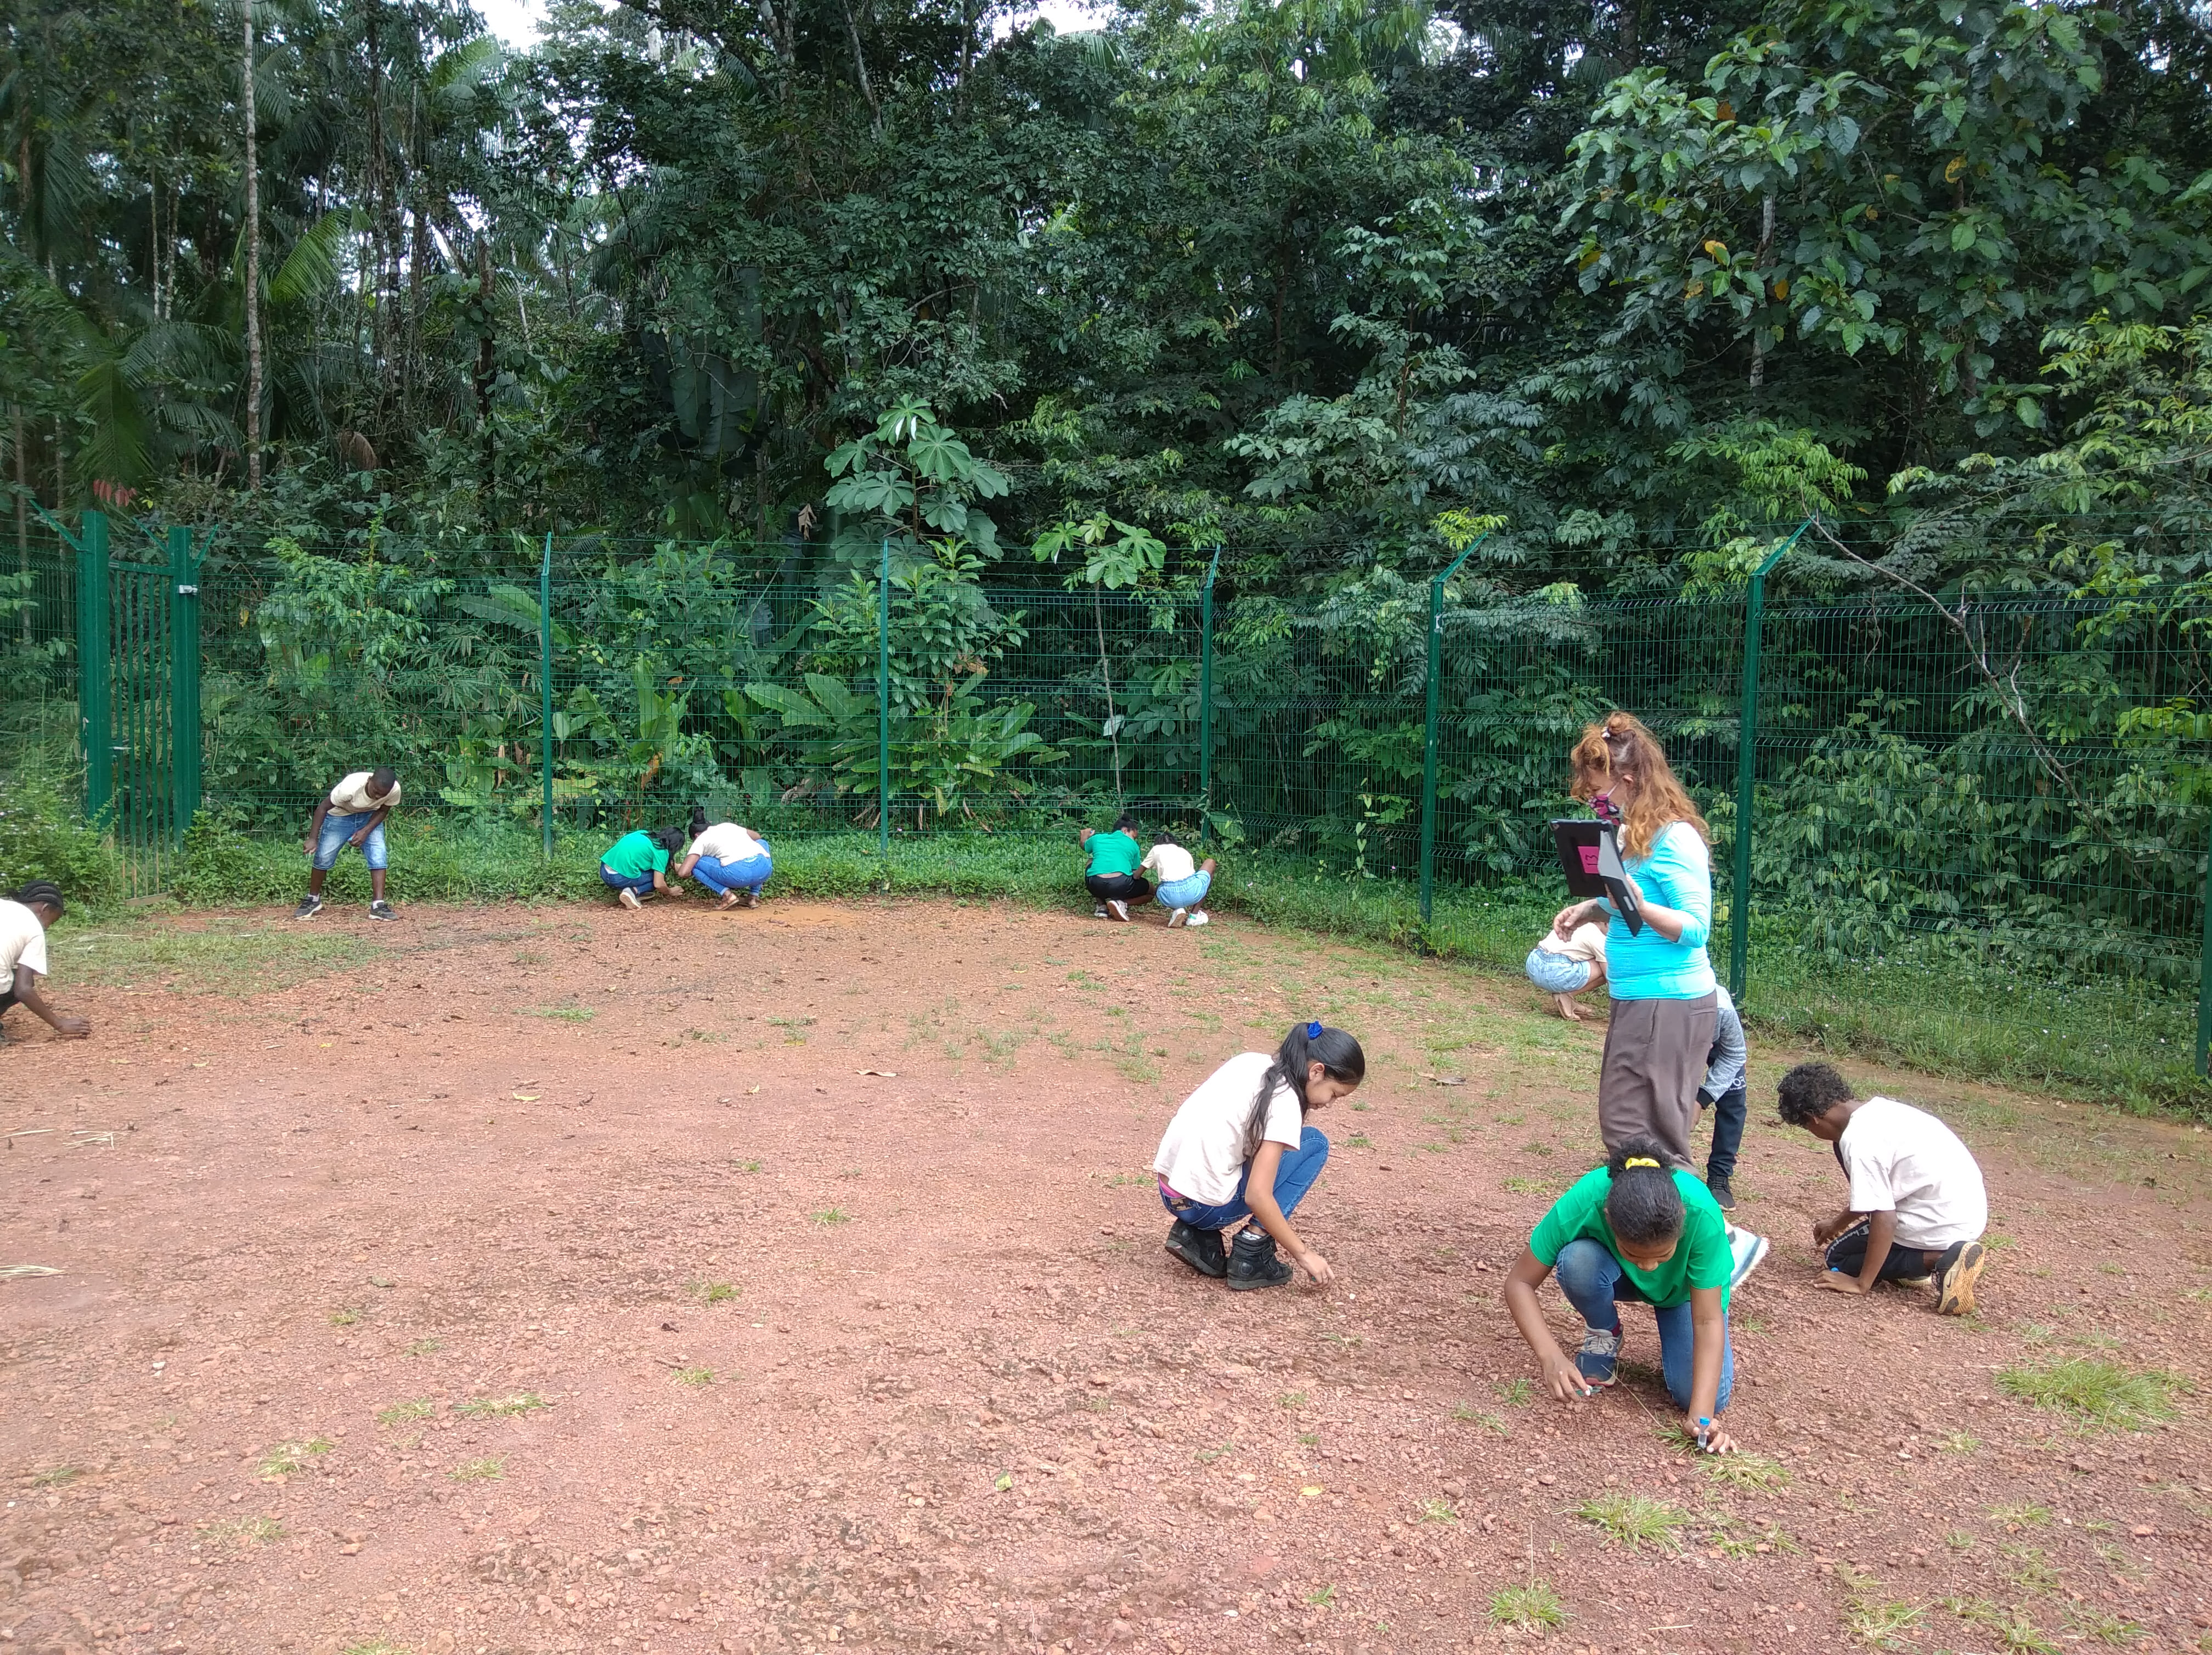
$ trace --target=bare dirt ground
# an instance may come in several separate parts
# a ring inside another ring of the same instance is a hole
[[[393,928],[337,912],[296,929],[264,915],[207,915],[57,938],[56,998],[96,1019],[92,1042],[59,1043],[17,1012],[0,1067],[0,1263],[59,1270],[0,1282],[0,1650],[169,1652],[1041,1651],[1668,1651],[2198,1649],[2212,1621],[2212,1475],[2201,1390],[2162,1427],[2094,1433],[2006,1392],[2002,1371],[2075,1355],[2205,1381],[2212,1303],[2205,1134],[1845,1064],[1856,1080],[1941,1108],[1982,1155],[1997,1217],[1979,1318],[1938,1320],[1924,1292],[1850,1301],[1814,1288],[1806,1226],[1842,1193],[1826,1149],[1771,1123],[1772,1079],[1800,1054],[1759,1050],[1739,1220],[1776,1238],[1776,1255],[1736,1300],[1737,1433],[1758,1456],[1728,1481],[1660,1438],[1669,1411],[1653,1374],[1573,1408],[1529,1395],[1534,1364],[1495,1301],[1499,1276],[1550,1196],[1594,1159],[1591,1093],[1602,1029],[1542,1019],[1533,991],[1361,946],[1226,922],[1198,934],[982,906],[772,904],[759,910],[414,908]],[[1338,1149],[1299,1222],[1340,1270],[1337,1287],[1233,1296],[1170,1260],[1148,1164],[1167,1115],[1210,1066],[1311,1014],[1350,1026],[1368,1044],[1370,1082],[1322,1123]],[[1495,1624],[1494,1593],[1553,1591],[1565,1622],[1542,1634]],[[1634,1494],[1650,1537],[1633,1549],[1585,1512]],[[1656,1362],[1651,1324],[1630,1314],[1629,1356]]]

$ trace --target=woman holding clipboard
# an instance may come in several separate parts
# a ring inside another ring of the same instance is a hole
[[[1583,923],[1604,924],[1611,1009],[1599,1086],[1599,1126],[1608,1152],[1640,1135],[1656,1138],[1677,1165],[1690,1165],[1690,1132],[1698,1113],[1697,1096],[1715,1034],[1717,983],[1706,952],[1711,913],[1711,859],[1706,824],[1673,772],[1655,735],[1633,715],[1617,711],[1587,729],[1574,751],[1574,794],[1614,825],[1621,867],[1638,908],[1633,932],[1612,901],[1601,897],[1570,905],[1555,916],[1553,932],[1564,942]]]

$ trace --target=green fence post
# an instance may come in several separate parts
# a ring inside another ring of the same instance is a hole
[[[1211,785],[1214,595],[1222,548],[1217,544],[1202,591],[1201,611],[1201,668],[1200,721],[1200,817],[1198,837],[1202,848],[1209,834],[1212,806]]]
[[[200,686],[201,652],[201,605],[191,529],[179,526],[168,529],[169,570],[173,589],[171,612],[173,788],[175,837],[179,846],[197,812],[201,800],[203,756]]]
[[[878,591],[878,628],[879,640],[878,686],[878,846],[884,890],[890,886],[889,820],[891,794],[890,764],[890,543],[887,536],[882,541]]]
[[[1812,524],[1809,518],[1761,562],[1751,576],[1746,605],[1733,866],[1729,986],[1731,996],[1741,1003],[1747,991],[1752,842],[1754,814],[1755,757],[1761,641],[1765,578]]]
[[[1449,566],[1432,579],[1430,589],[1426,666],[1426,695],[1420,849],[1419,911],[1425,934],[1433,917],[1434,860],[1439,774],[1439,738],[1442,603],[1445,584],[1488,536],[1486,532],[1473,540]]]
[[[551,624],[550,616],[550,565],[553,536],[550,531],[545,536],[540,576],[541,804],[543,855],[550,861],[553,855],[553,723]]]
[[[2208,848],[2204,900],[2204,911],[2200,957],[2200,980],[2197,1016],[2196,1068],[2201,1077],[2212,1074],[2207,1064],[2212,1062],[2212,848]]]
[[[78,562],[78,643],[80,730],[86,766],[84,812],[88,820],[104,827],[113,800],[110,667],[111,642],[108,524],[103,513],[88,509],[83,513]]]

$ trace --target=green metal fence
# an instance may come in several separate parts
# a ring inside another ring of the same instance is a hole
[[[45,669],[48,693],[76,696],[87,813],[112,828],[140,890],[159,888],[185,823],[204,806],[263,829],[293,831],[337,775],[378,762],[400,768],[411,807],[528,825],[550,851],[556,824],[606,831],[680,818],[694,800],[777,835],[1048,830],[1116,806],[1206,836],[1237,856],[1417,894],[1420,934],[1432,945],[1502,958],[1528,942],[1558,894],[1547,820],[1566,811],[1567,751],[1584,724],[1622,706],[1652,725],[1709,822],[1715,850],[1717,964],[1770,1017],[1822,1037],[1972,1001],[2064,1074],[2084,1039],[2141,1050],[2143,1074],[2203,1068],[2212,799],[2212,671],[2197,645],[2208,614],[2031,594],[1931,599],[1878,581],[1795,575],[1781,537],[1758,577],[1709,591],[1596,596],[1557,581],[1516,593],[1489,574],[1360,583],[1313,600],[1228,591],[1215,553],[1158,592],[1015,583],[878,550],[548,538],[499,548],[235,548],[179,530],[120,532],[88,513],[67,545],[33,550],[33,639],[67,646]]]

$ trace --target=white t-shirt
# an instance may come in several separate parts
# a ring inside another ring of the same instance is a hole
[[[381,798],[374,797],[368,788],[373,771],[351,772],[331,789],[329,797],[330,812],[335,814],[367,813],[396,806],[400,800],[402,788],[396,778],[389,794]]]
[[[735,823],[723,822],[712,824],[700,833],[691,843],[690,850],[693,855],[725,862],[733,862],[749,860],[761,854],[760,843],[746,830]]]
[[[1247,1052],[1229,1059],[1186,1099],[1170,1124],[1156,1156],[1154,1170],[1175,1193],[1212,1207],[1234,1200],[1244,1165],[1262,1142],[1273,1141],[1294,1149],[1300,1142],[1304,1116],[1297,1096],[1286,1084],[1278,1083],[1257,1135],[1249,1132],[1261,1079],[1273,1060],[1267,1053]]]
[[[1568,940],[1562,941],[1554,932],[1547,930],[1535,946],[1541,950],[1577,960],[1603,964],[1606,960],[1606,929],[1594,923],[1587,922],[1575,929]]]
[[[1189,850],[1180,845],[1163,843],[1153,845],[1140,864],[1140,870],[1152,870],[1161,884],[1173,883],[1190,878],[1195,873],[1195,861]]]
[[[1930,1250],[1978,1238],[1988,1226],[1988,1210],[1984,1178],[1970,1151],[1941,1119],[1908,1104],[1878,1096],[1868,1098],[1851,1114],[1838,1145],[1850,1177],[1849,1208],[1856,1213],[1896,1213],[1896,1244]]]
[[[38,916],[28,906],[9,900],[0,900],[0,992],[11,989],[17,965],[27,965],[34,972],[44,977],[48,970],[46,934]]]

